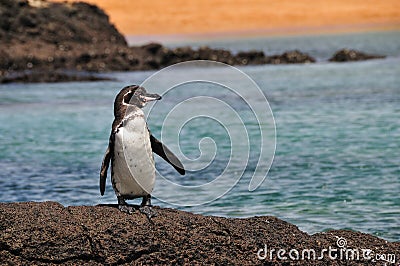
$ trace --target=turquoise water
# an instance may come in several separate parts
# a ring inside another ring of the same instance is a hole
[[[267,178],[259,188],[252,192],[248,191],[249,176],[254,170],[257,154],[257,142],[251,142],[250,160],[243,177],[231,191],[217,200],[204,205],[178,208],[198,213],[234,217],[244,217],[258,215],[273,215],[295,224],[302,230],[313,233],[330,229],[351,229],[373,234],[392,241],[400,241],[400,37],[398,33],[367,34],[335,36],[257,39],[224,42],[227,47],[240,50],[250,47],[273,47],[277,51],[292,46],[302,50],[314,51],[320,62],[312,65],[256,66],[240,68],[258,84],[268,99],[276,122],[277,138],[275,158]],[[91,205],[117,202],[108,182],[105,197],[99,195],[98,172],[106,146],[112,120],[112,106],[115,95],[125,84],[140,83],[155,72],[110,73],[117,81],[46,84],[9,84],[0,86],[0,202],[57,200],[65,205]],[[191,159],[199,156],[199,140],[209,136],[217,143],[218,151],[215,162],[201,171],[191,171],[184,177],[177,176],[167,164],[157,159],[157,168],[171,179],[186,185],[196,185],[208,182],[222,172],[230,154],[230,147],[223,128],[212,120],[196,119],[181,131],[180,140],[182,152]],[[391,55],[387,59],[353,63],[336,64],[323,61],[338,48],[326,45],[354,42],[365,51]],[[251,114],[246,119],[246,107],[240,99],[195,84],[185,87],[181,97],[195,96],[200,93],[217,97],[242,110],[250,137],[258,135]],[[185,202],[189,198],[197,195],[178,194],[156,186],[165,196]],[[155,136],[160,137],[161,122],[155,115],[149,126]],[[161,108],[168,106],[173,94],[158,103]],[[169,207],[175,206],[155,199],[154,204]],[[222,42],[215,42],[211,46],[220,46]]]

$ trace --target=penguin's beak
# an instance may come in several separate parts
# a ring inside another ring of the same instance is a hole
[[[143,98],[145,102],[153,101],[162,99],[162,97],[160,95],[156,94],[145,94]]]

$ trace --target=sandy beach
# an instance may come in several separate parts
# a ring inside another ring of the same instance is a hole
[[[384,0],[380,1],[366,0],[327,0],[323,1],[309,0],[292,1],[288,0],[275,1],[269,0],[238,0],[234,1],[220,0],[196,0],[192,1],[174,0],[169,1],[139,0],[134,1],[122,0],[111,1],[105,0],[88,0],[88,2],[98,5],[109,14],[111,20],[124,35],[146,35],[225,34],[253,35],[292,34],[359,31],[364,30],[371,30],[400,29],[400,0]],[[54,0],[60,2],[65,0]]]

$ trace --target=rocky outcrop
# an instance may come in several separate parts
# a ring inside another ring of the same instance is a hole
[[[176,265],[199,264],[206,265],[261,265],[376,265],[377,258],[376,254],[392,254],[398,259],[400,255],[400,243],[391,243],[370,235],[352,231],[338,230],[309,235],[299,230],[296,226],[274,217],[266,216],[238,219],[206,216],[170,209],[154,208],[159,214],[150,221],[138,211],[130,215],[120,212],[117,208],[110,206],[85,206],[65,207],[56,202],[30,203],[0,203],[0,262],[7,265],[43,265],[52,264],[75,265]],[[360,252],[359,257],[340,257],[339,246],[353,250],[371,249],[372,253],[365,257]],[[332,249],[331,254],[323,249]]]
[[[267,63],[274,64],[287,64],[308,63],[313,63],[317,61],[312,57],[307,54],[301,52],[297,50],[292,51],[286,52],[280,55],[278,55],[272,56],[267,59]]]
[[[97,6],[81,2],[77,3],[55,3],[42,0],[1,0],[0,5],[0,82],[21,81],[33,81],[78,80],[82,79],[92,80],[94,75],[73,75],[66,73],[54,74],[54,70],[99,70],[103,65],[91,66],[85,66],[80,60],[85,57],[86,52],[96,57],[107,53],[112,54],[117,47],[127,47],[126,40],[109,21],[108,16]],[[31,75],[35,77],[27,77]]]
[[[1,15],[0,34],[2,42],[14,44],[31,46],[31,44],[53,45],[58,46],[59,50],[67,50],[74,45],[99,45],[103,44],[126,45],[125,39],[109,21],[109,17],[101,9],[96,6],[82,2],[74,3],[56,3],[43,0],[2,0],[0,6],[0,11]]]
[[[356,50],[348,49],[344,49],[337,51],[329,60],[329,61],[334,62],[341,62],[356,61],[360,61],[374,59],[381,59],[387,57],[382,55],[368,54]]]
[[[298,64],[311,63],[315,62],[315,59],[308,55],[299,51],[294,51],[286,52],[280,55],[266,56],[263,51],[254,50],[248,51],[242,51],[234,54],[228,50],[211,48],[207,46],[203,46],[197,49],[194,49],[188,46],[171,49],[164,47],[160,44],[155,43],[152,43],[139,47],[143,50],[140,52],[145,54],[145,63],[141,68],[157,69],[181,62],[192,60],[209,60],[216,61],[232,65],[249,65],[272,64]],[[133,47],[130,49],[138,49]]]

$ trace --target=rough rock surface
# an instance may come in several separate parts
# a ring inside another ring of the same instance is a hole
[[[21,81],[31,81],[77,80],[84,79],[93,80],[92,76],[87,77],[80,75],[71,78],[69,74],[51,74],[56,70],[98,70],[100,66],[85,65],[85,59],[86,53],[96,57],[108,52],[115,53],[114,48],[127,46],[126,40],[109,21],[108,16],[96,6],[84,3],[55,3],[42,0],[1,0],[0,8],[0,82]],[[22,75],[14,73],[25,71]],[[30,75],[36,75],[32,79]]]
[[[312,57],[307,54],[301,52],[297,50],[293,50],[295,51],[289,51],[279,55],[272,56],[268,58],[266,63],[275,64],[286,64],[305,63],[313,63],[317,61]]]
[[[125,39],[109,21],[109,17],[101,9],[96,6],[82,2],[74,3],[57,3],[40,0],[2,0],[0,7],[1,16],[0,35],[3,42],[21,45],[25,44],[27,49],[33,44],[52,45],[64,45],[58,50],[68,49],[68,45],[79,44],[101,44],[102,42],[119,45],[126,45]]]
[[[329,61],[334,62],[339,62],[358,61],[374,59],[379,59],[387,57],[382,55],[368,54],[360,51],[349,49],[344,49],[337,51],[329,60]]]
[[[326,252],[322,260],[318,258],[324,248],[338,249],[338,238],[345,239],[347,249],[370,249],[376,254],[393,254],[400,260],[400,242],[391,243],[373,236],[357,232],[341,230],[309,235],[299,230],[296,226],[274,217],[257,217],[237,219],[197,215],[172,209],[155,208],[159,215],[150,221],[138,211],[131,215],[120,212],[117,208],[109,206],[85,206],[65,207],[56,202],[28,203],[0,203],[0,263],[8,265],[43,265],[47,264],[84,265],[187,265],[252,265],[256,264],[273,265],[376,265],[377,261],[364,259],[361,253],[359,261],[350,256],[340,259],[340,253],[331,253],[337,255],[336,259],[330,258]],[[279,249],[299,251],[299,260],[296,260],[296,251],[291,253],[294,260],[286,253],[287,260],[279,260],[277,253]],[[315,259],[305,253],[303,261],[301,256],[303,249],[314,249],[317,255]],[[265,244],[268,250],[265,260],[260,260],[257,255],[264,256]],[[270,257],[271,249],[275,249]]]

